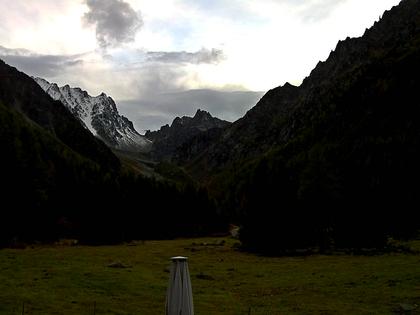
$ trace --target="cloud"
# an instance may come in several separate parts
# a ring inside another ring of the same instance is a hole
[[[303,20],[303,21],[312,23],[320,21],[325,19],[329,17],[332,12],[338,7],[348,0],[297,0],[299,1],[294,0],[294,1],[290,3],[294,6],[298,6],[298,11]]]
[[[15,56],[29,56],[34,55],[34,53],[27,49],[17,48],[19,49],[11,49],[0,45],[0,56],[14,55]]]
[[[179,2],[185,10],[193,11],[198,15],[200,19],[212,19],[212,18],[221,19],[227,21],[232,25],[241,25],[248,24],[252,25],[264,23],[264,19],[255,14],[255,13],[249,3],[253,1],[233,0],[179,0]],[[260,3],[269,0],[259,0],[254,3]]]
[[[0,58],[4,60],[7,63],[30,75],[34,75],[44,77],[54,77],[67,69],[67,68],[76,66],[82,64],[81,54],[75,55],[45,55],[34,53],[25,49],[11,49],[1,46],[0,47]]]
[[[173,52],[147,52],[147,61],[152,61],[166,63],[185,63],[200,64],[204,63],[211,64],[216,64],[226,58],[222,50],[213,48],[212,50],[203,48],[196,52],[177,51]]]
[[[97,40],[101,48],[105,49],[111,47],[117,47],[135,40],[135,35],[143,25],[142,17],[130,6],[130,4],[121,0],[86,0],[86,3],[89,9],[89,12],[85,13],[82,19],[86,26],[95,26]]]
[[[131,75],[134,81],[134,89],[138,95],[155,95],[160,93],[184,89],[190,73],[183,67],[175,65],[155,64],[149,64],[145,63],[141,67],[131,70],[129,75]]]
[[[128,83],[128,93],[132,96],[126,98],[127,94],[119,88],[117,94],[124,99],[135,98],[141,95],[153,95],[197,88],[209,87],[205,80],[201,77],[200,72],[205,68],[209,71],[215,71],[219,66],[219,62],[225,58],[222,50],[216,49],[203,49],[195,52],[177,51],[142,51],[135,49],[124,49],[123,51],[115,52],[111,58],[102,54],[102,59],[107,62],[112,72],[112,85],[115,86],[115,78],[123,78],[118,80],[119,83],[124,82]]]

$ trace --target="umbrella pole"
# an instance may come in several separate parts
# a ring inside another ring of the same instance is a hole
[[[192,293],[191,282],[188,267],[188,257],[177,256],[171,258],[172,263],[171,267],[169,283],[166,298],[166,306],[165,315],[194,315],[194,310]]]

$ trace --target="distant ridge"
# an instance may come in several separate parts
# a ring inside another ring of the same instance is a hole
[[[178,148],[179,148],[197,135],[216,129],[221,129],[227,127],[231,123],[212,116],[209,112],[199,109],[198,109],[193,117],[183,116],[182,118],[176,117],[172,122],[171,126],[167,125],[163,126],[157,131],[147,131],[145,136],[153,142],[153,144],[151,152],[153,156],[159,159],[171,159]]]

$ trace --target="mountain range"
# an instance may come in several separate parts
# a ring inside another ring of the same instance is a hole
[[[158,227],[165,231],[209,231],[208,222],[230,221],[241,224],[241,240],[244,248],[277,254],[303,248],[384,248],[389,238],[407,238],[415,236],[420,227],[420,162],[420,108],[418,104],[420,57],[420,2],[416,0],[402,0],[400,4],[384,14],[380,20],[360,38],[349,38],[339,42],[326,61],[320,62],[299,87],[287,83],[266,93],[257,104],[240,119],[231,123],[214,118],[207,112],[198,110],[194,117],[177,117],[172,123],[142,137],[134,129],[130,122],[119,115],[114,102],[104,94],[92,97],[82,90],[62,87],[37,79],[38,85],[29,77],[0,61],[0,136],[3,150],[1,168],[5,199],[16,209],[26,209],[23,216],[9,210],[0,231],[10,233],[0,239],[31,232],[36,235],[40,227],[50,227],[44,231],[55,231],[57,219],[70,218],[71,232],[80,235],[105,235],[110,239],[127,232],[132,237],[139,237],[139,229],[151,234]],[[100,139],[113,148],[149,151],[144,154],[166,165],[172,163],[198,183],[198,188],[191,183],[168,185],[161,181],[147,180],[130,172]]]
[[[151,142],[135,130],[132,122],[125,117],[119,114],[116,104],[112,98],[103,93],[95,97],[90,96],[87,92],[79,88],[72,88],[68,85],[60,87],[55,83],[51,83],[41,78],[34,78],[41,88],[55,100],[60,101],[82,124],[87,129],[94,135],[101,139],[108,145],[113,148],[125,151],[135,151],[145,152],[149,150]]]
[[[222,224],[206,194],[194,188],[178,187],[169,182],[152,180],[138,175],[123,161],[119,159],[103,141],[89,131],[79,118],[74,115],[62,102],[52,98],[30,77],[0,60],[0,142],[3,150],[0,156],[1,215],[0,226],[0,247],[13,245],[20,242],[53,241],[59,238],[77,238],[82,242],[99,244],[119,242],[124,240],[195,235],[217,231]],[[162,223],[162,217],[169,219]]]

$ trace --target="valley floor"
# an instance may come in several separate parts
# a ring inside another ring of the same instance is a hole
[[[84,246],[38,246],[21,250],[9,249],[0,250],[0,314],[22,314],[23,307],[26,314],[94,314],[94,307],[96,314],[163,314],[169,274],[170,257],[176,255],[188,255],[196,314],[396,314],[405,314],[403,310],[415,309],[411,314],[420,314],[420,255],[399,253],[368,256],[343,255],[271,258],[244,253],[235,249],[235,240],[228,238],[206,238],[202,239],[185,239],[169,241],[148,241],[125,245],[92,247]],[[420,249],[420,241],[410,243],[412,247]]]

